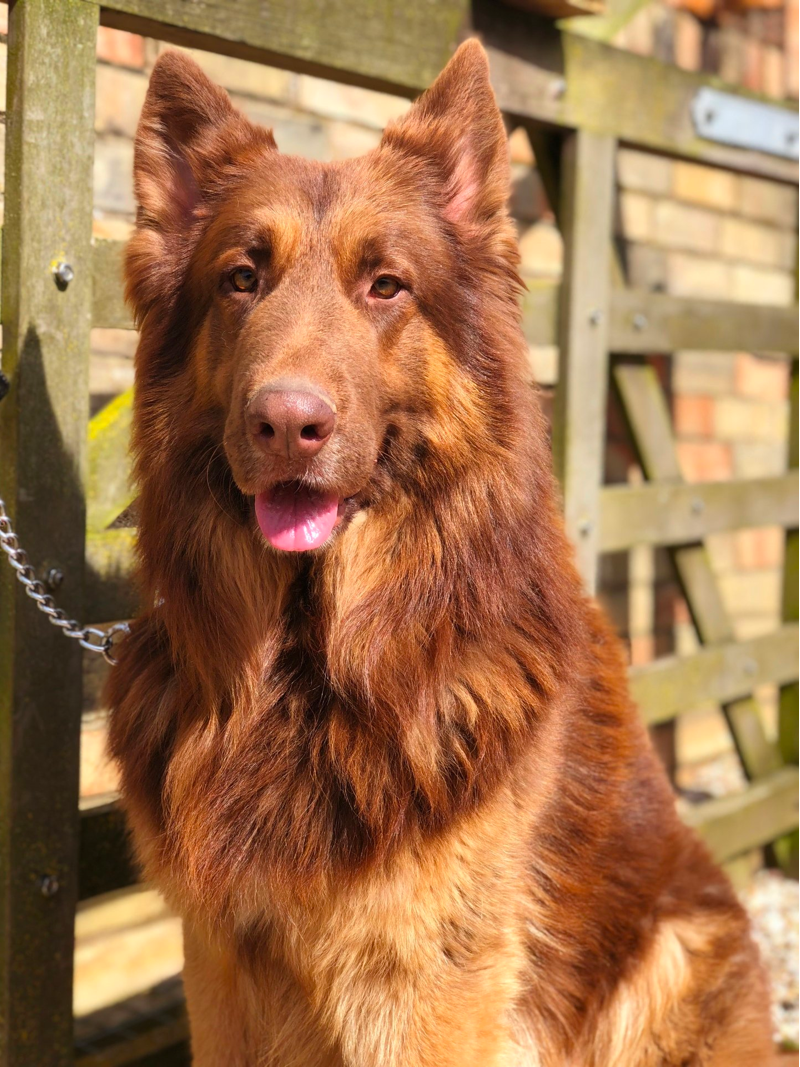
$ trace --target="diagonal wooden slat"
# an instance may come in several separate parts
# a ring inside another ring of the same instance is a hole
[[[650,480],[681,483],[682,477],[674,444],[670,414],[665,396],[654,369],[647,364],[619,364],[614,367],[613,377],[645,476]],[[699,543],[669,550],[701,644],[712,645],[728,643],[735,639],[732,623],[723,602],[704,544]],[[759,707],[752,697],[722,704],[747,778],[756,779],[779,769],[783,763],[778,747],[767,739]]]

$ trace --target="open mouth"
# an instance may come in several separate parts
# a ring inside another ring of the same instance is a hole
[[[290,482],[276,485],[256,495],[255,500],[255,514],[260,530],[267,541],[275,548],[283,551],[294,552],[306,551],[320,547],[327,541],[341,513],[344,502],[338,495],[310,489],[299,482]]]

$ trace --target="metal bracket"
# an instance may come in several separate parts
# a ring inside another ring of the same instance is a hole
[[[796,111],[704,87],[698,91],[691,103],[691,113],[696,133],[704,139],[797,160],[798,156],[798,116]]]

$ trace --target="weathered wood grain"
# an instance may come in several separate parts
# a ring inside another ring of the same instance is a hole
[[[603,474],[608,366],[608,310],[610,290],[608,259],[613,223],[614,162],[615,144],[611,138],[580,132],[568,137],[563,148],[561,226],[564,242],[564,267],[561,294],[559,344],[559,374],[554,407],[553,432],[554,469],[561,483],[566,527],[575,544],[578,565],[588,590],[595,590],[599,536],[599,492]]]
[[[746,696],[756,687],[768,683],[784,684],[798,678],[798,627],[795,623],[785,625],[775,632],[751,640],[706,647],[688,657],[666,657],[630,670],[631,693],[640,709],[643,721],[650,725],[668,721],[685,711],[706,702],[725,703]]]
[[[604,487],[600,495],[600,551],[617,552],[641,544],[666,545],[690,544],[701,540],[709,534],[727,530],[764,526],[792,527],[796,524],[798,511],[798,478],[793,473],[770,478],[690,485],[656,481],[638,486],[617,485]]]
[[[744,792],[710,800],[696,805],[681,805],[679,810],[685,822],[696,829],[704,839],[716,861],[721,862],[773,841],[797,825],[798,817],[798,772],[796,767],[783,767],[771,775],[751,784]]]
[[[329,0],[323,5],[314,0],[175,0],[103,0],[102,23],[127,31],[411,96],[430,84],[462,38],[472,32],[482,37],[490,57],[493,81],[500,106],[510,114],[570,129],[582,129],[660,151],[788,181],[797,181],[797,165],[789,160],[705,141],[695,135],[690,112],[691,102],[702,85],[721,85],[719,79],[660,63],[569,32],[562,32],[549,20],[486,0],[409,0],[401,6],[389,0]]]
[[[620,364],[614,367],[613,377],[640,461],[647,478],[659,482],[680,483],[682,479],[672,434],[670,416],[665,397],[653,368],[644,364]],[[704,543],[670,548],[670,554],[700,641],[707,645],[728,644],[735,639],[732,623],[722,601]],[[723,709],[745,772],[749,778],[756,779],[773,772],[783,764],[777,745],[767,738],[758,705],[752,697],[724,703]]]
[[[19,0],[9,8],[8,83],[2,297],[3,365],[11,380],[11,392],[0,406],[0,493],[10,506],[21,541],[39,573],[57,566],[65,576],[58,599],[70,615],[82,617],[89,337],[91,317],[91,234],[96,8],[82,0]],[[5,1067],[65,1067],[72,1064],[72,962],[74,911],[77,891],[78,779],[81,700],[81,650],[40,615],[6,566],[0,572],[0,1016],[0,1063]],[[72,265],[75,279],[62,291],[57,286],[52,266],[63,259]]]

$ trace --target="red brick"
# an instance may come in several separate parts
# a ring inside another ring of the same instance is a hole
[[[733,465],[730,445],[715,441],[679,441],[676,446],[680,467],[686,480],[690,482],[716,481],[730,479],[732,475]]]
[[[96,51],[98,59],[117,65],[140,69],[144,68],[144,41],[141,36],[101,26],[98,30]]]
[[[770,45],[765,45],[763,53],[763,92],[772,98],[780,99],[784,96],[785,86],[785,76],[784,57],[781,49]]]
[[[629,643],[630,661],[633,666],[637,666],[651,662],[655,657],[655,642],[653,634],[645,634],[647,635],[632,636]]]
[[[786,363],[775,360],[761,359],[747,353],[738,353],[735,358],[735,389],[739,395],[769,402],[780,402],[786,399],[788,391],[788,367]]]
[[[783,531],[779,528],[766,528],[739,530],[735,532],[735,552],[737,567],[744,569],[762,569],[779,567],[783,557]]]
[[[798,95],[798,0],[786,0],[784,8],[785,15],[784,32],[785,37],[786,87],[786,95],[796,99]]]
[[[763,84],[763,47],[760,42],[749,36],[745,41],[744,54],[744,60],[743,83],[746,88],[756,92],[760,92]]]
[[[708,438],[713,436],[714,428],[714,402],[712,397],[700,395],[679,395],[674,398],[674,421],[676,435],[683,437],[697,437]]]
[[[702,68],[702,51],[703,33],[701,23],[688,12],[678,11],[675,16],[674,33],[674,60],[676,65],[684,70],[697,71]]]

